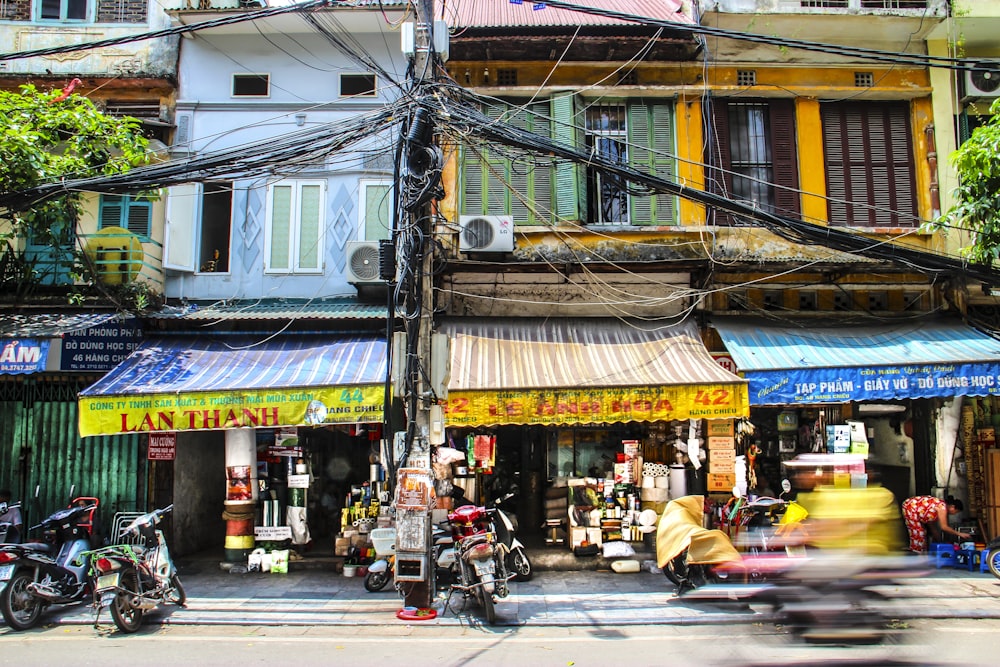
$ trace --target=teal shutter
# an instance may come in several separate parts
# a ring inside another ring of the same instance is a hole
[[[100,202],[99,229],[110,227],[122,226],[122,222],[124,205],[124,197],[120,195],[102,195]]]
[[[581,199],[583,192],[582,181],[583,173],[578,164],[564,160],[558,160],[555,165],[555,212],[558,218],[577,221],[581,220]],[[554,95],[551,99],[551,114],[553,121],[553,138],[559,143],[576,148],[581,147],[576,127],[575,106],[575,96],[571,93]]]
[[[271,270],[286,270],[290,269],[292,187],[288,185],[277,185],[272,188],[269,261],[267,268]]]
[[[666,104],[631,103],[628,112],[628,125],[630,166],[647,173],[669,180],[675,180],[674,138],[671,106]],[[630,225],[663,225],[674,224],[675,197],[667,194],[629,195]]]
[[[316,270],[321,268],[322,247],[321,249],[322,233],[321,219],[322,215],[322,185],[301,185],[299,191],[299,227],[298,254],[295,268],[301,270]]]

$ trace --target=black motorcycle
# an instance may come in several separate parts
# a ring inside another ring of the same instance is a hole
[[[76,498],[68,508],[55,512],[30,530],[41,528],[44,541],[1,545],[0,551],[0,611],[9,627],[19,631],[29,629],[37,625],[45,608],[50,605],[77,603],[90,597],[88,565],[80,556],[90,548],[94,514],[99,503],[98,498]]]

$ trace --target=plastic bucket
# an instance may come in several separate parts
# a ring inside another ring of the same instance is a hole
[[[356,565],[345,564],[343,568],[343,577],[355,577],[357,574],[357,569],[358,569]]]

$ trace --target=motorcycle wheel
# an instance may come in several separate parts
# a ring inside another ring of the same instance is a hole
[[[135,633],[141,625],[143,614],[142,610],[134,607],[129,603],[130,599],[138,595],[138,575],[134,569],[129,569],[122,572],[120,582],[120,589],[110,607],[112,619],[119,630],[125,633]]]
[[[372,592],[377,592],[382,590],[387,584],[389,580],[388,572],[373,572],[369,571],[364,578],[364,586],[367,591]]]
[[[170,602],[179,606],[184,607],[186,603],[186,592],[177,574],[174,574],[171,578],[169,584],[171,589],[166,596],[166,601]]]
[[[995,577],[1000,578],[1000,548],[995,548],[988,553],[987,558],[987,565],[989,570]]]
[[[515,575],[515,581],[529,581],[533,575],[532,567],[527,555],[523,550],[518,549],[511,554],[510,559],[509,568]]]
[[[26,571],[20,571],[10,580],[0,596],[0,610],[8,626],[14,630],[21,631],[30,629],[38,624],[43,608],[43,603],[27,591],[27,587],[33,580],[33,575]]]
[[[484,612],[485,619],[489,625],[494,625],[496,621],[496,614],[494,602],[492,594],[486,591],[483,587],[478,587],[478,594],[479,601]]]
[[[685,550],[679,555],[667,562],[663,568],[664,574],[668,580],[676,586],[680,586],[683,581],[686,581],[688,574],[688,570],[686,562],[687,551]]]

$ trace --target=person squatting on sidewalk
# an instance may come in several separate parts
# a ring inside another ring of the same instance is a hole
[[[902,505],[903,518],[909,535],[909,550],[918,553],[927,551],[927,524],[936,523],[942,532],[954,534],[961,540],[970,536],[951,528],[948,522],[948,516],[957,514],[965,509],[961,501],[949,496],[944,500],[931,496],[915,496],[904,501]]]

